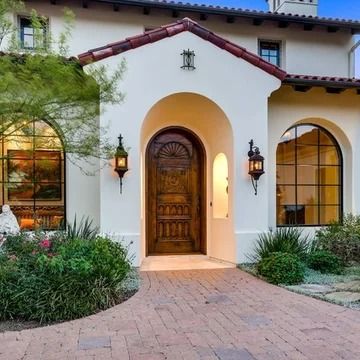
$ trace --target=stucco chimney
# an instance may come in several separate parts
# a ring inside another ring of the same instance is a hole
[[[318,12],[318,0],[267,0],[269,6],[269,10],[272,12],[284,13],[289,14],[287,13],[296,14],[310,16],[317,16]]]

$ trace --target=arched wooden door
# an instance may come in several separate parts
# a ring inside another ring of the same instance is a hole
[[[176,254],[205,253],[205,182],[204,165],[205,157],[202,145],[195,135],[182,128],[169,128],[156,135],[149,144],[147,151],[147,255],[162,254]]]

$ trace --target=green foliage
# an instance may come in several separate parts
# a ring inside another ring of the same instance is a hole
[[[318,248],[329,251],[336,255],[345,263],[356,262],[360,263],[360,216],[349,214],[344,217],[343,222],[335,222],[325,227],[323,227],[316,233],[316,243]]]
[[[14,319],[35,320],[41,322],[68,320],[86,316],[114,305],[120,302],[125,294],[121,283],[131,268],[127,249],[105,237],[99,237],[91,241],[79,238],[72,239],[59,234],[50,239],[43,234],[30,239],[22,235],[9,237],[3,246],[4,250],[0,259],[0,320]]]
[[[248,256],[249,260],[254,263],[256,263],[276,252],[280,252],[293,254],[304,260],[308,252],[310,246],[307,237],[303,237],[302,232],[299,228],[293,227],[281,227],[272,232],[265,232],[259,235],[254,247],[252,254]]]
[[[24,51],[21,47],[18,31],[13,25],[8,15],[17,7],[22,6],[21,1],[11,0],[0,0],[0,47],[2,40],[12,34],[11,48],[5,53],[0,55],[0,140],[23,126],[24,121],[36,119],[47,121],[60,131],[64,141],[64,149],[68,155],[68,159],[85,171],[83,164],[85,160],[95,165],[93,158],[110,159],[116,150],[107,136],[107,129],[99,127],[100,103],[102,112],[108,104],[118,104],[122,102],[124,96],[119,89],[119,83],[125,70],[125,62],[121,62],[117,69],[111,73],[106,66],[95,64],[86,66],[85,71],[76,58],[68,58],[68,43],[74,23],[74,15],[68,10],[64,10],[64,30],[55,38],[49,31],[43,32],[45,19],[32,10],[31,20],[35,36],[35,48],[30,51]]]
[[[257,266],[258,273],[263,276],[271,283],[276,284],[280,284],[291,285],[303,282],[305,270],[303,264],[297,256],[293,254],[281,252],[274,252],[268,256],[261,259]]]
[[[325,250],[316,250],[318,251],[311,252],[308,256],[307,261],[307,265],[312,269],[317,270],[323,273],[341,274],[343,267],[341,261],[338,256]]]
[[[89,217],[85,218],[82,218],[78,224],[77,218],[76,215],[72,223],[67,222],[66,230],[67,234],[67,238],[72,240],[76,239],[80,239],[93,240],[95,239],[99,232],[99,227],[93,225],[93,219],[92,221]]]
[[[9,13],[14,12],[18,12],[22,10],[24,5],[22,1],[18,0],[1,0],[0,3],[0,47],[1,47],[3,40],[14,32],[14,27],[10,16],[9,18]]]

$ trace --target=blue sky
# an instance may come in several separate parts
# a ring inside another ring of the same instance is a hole
[[[335,18],[356,20],[360,21],[360,0],[319,0],[319,8],[318,15],[321,17],[330,17]],[[187,2],[195,4],[207,4],[224,6],[237,8],[268,11],[268,5],[266,0],[192,0],[187,0]],[[360,78],[360,49],[358,49],[356,59],[356,77]],[[360,41],[360,35],[356,38]]]

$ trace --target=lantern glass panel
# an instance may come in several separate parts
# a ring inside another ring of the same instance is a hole
[[[117,165],[116,163],[117,168],[125,168],[126,166],[126,158],[124,157],[117,157]]]

